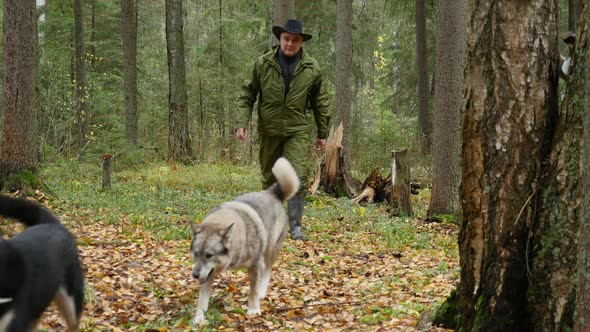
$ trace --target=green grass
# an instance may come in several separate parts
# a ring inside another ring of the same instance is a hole
[[[115,166],[112,176],[112,190],[102,190],[102,168],[97,164],[69,162],[45,167],[42,173],[42,179],[55,199],[51,200],[52,208],[65,215],[64,222],[104,223],[117,224],[122,220],[139,225],[159,240],[190,240],[191,232],[186,221],[199,221],[215,206],[246,192],[260,190],[259,171],[256,166],[239,166],[228,164],[203,164],[187,166],[162,163],[147,165],[141,169],[118,170]],[[355,205],[345,198],[337,199],[323,195],[309,195],[306,199],[304,226],[312,242],[321,242],[327,246],[321,254],[321,265],[330,266],[338,262],[338,253],[352,244],[371,243],[388,254],[402,254],[411,249],[423,251],[425,255],[441,252],[448,256],[456,255],[456,238],[433,231],[416,230],[417,224],[424,227],[422,223],[408,217],[391,217],[385,204]],[[403,302],[395,308],[369,307],[360,313],[360,323],[375,324],[397,317],[416,315],[424,309],[422,304]],[[224,312],[223,290],[217,289],[207,313],[208,324],[201,330],[212,331],[224,324],[221,317]],[[178,309],[181,313],[176,322],[167,322],[165,318],[134,327],[140,331],[189,322],[195,307],[194,303]],[[311,264],[307,258],[312,252],[287,241],[282,250],[297,257],[292,262],[293,266],[307,266]],[[363,295],[369,298],[394,282],[395,276],[390,276],[381,283],[377,283]],[[450,269],[444,261],[437,266],[427,270],[423,273],[431,278],[441,273],[448,273]],[[425,215],[424,203],[429,200],[424,197],[415,197],[414,213],[418,216]],[[145,286],[158,297],[168,295],[148,279]],[[416,281],[408,286],[419,292],[424,286],[423,282]],[[87,320],[83,331],[93,331],[93,320]],[[311,265],[311,270],[316,274],[320,272],[320,266]],[[232,312],[243,314],[243,308],[234,307]],[[87,296],[93,298],[93,289],[87,289]],[[133,230],[129,230],[130,239],[134,237]],[[79,245],[89,245],[82,239]],[[357,272],[362,275],[365,271],[361,269]],[[300,277],[296,271],[293,277]]]
[[[78,211],[87,222],[102,222],[115,224],[123,217],[134,223],[141,224],[153,233],[157,238],[165,240],[176,239],[188,239],[191,233],[182,220],[196,221],[201,219],[212,207],[241,193],[259,189],[258,178],[254,167],[241,167],[230,165],[204,165],[186,166],[161,164],[149,165],[141,170],[114,171],[111,190],[102,190],[102,169],[96,165],[72,163],[49,166],[43,170],[42,176],[51,191],[58,199],[53,202],[57,208],[66,211]]]

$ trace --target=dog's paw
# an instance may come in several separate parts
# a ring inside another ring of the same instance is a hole
[[[248,308],[247,314],[250,316],[254,316],[259,315],[261,314],[261,310],[258,308],[255,309],[253,308],[249,309]]]
[[[205,323],[206,321],[204,312],[200,311],[194,316],[194,317],[191,322],[193,325],[193,326],[197,327],[200,325]]]

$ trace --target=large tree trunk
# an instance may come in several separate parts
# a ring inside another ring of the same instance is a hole
[[[166,0],[165,4],[166,8],[166,34],[168,63],[169,85],[169,123],[168,146],[168,159],[172,161],[182,162],[186,163],[192,161],[192,156],[188,124],[188,112],[186,88],[186,79],[183,32],[183,13],[182,0]]]
[[[125,136],[129,144],[137,145],[138,141],[138,129],[137,80],[137,32],[136,9],[135,0],[121,0],[121,8],[122,16],[121,20],[122,28],[122,41],[124,60],[123,66],[124,68],[124,80],[123,84],[125,97]]]
[[[552,136],[551,122],[556,112],[557,64],[556,1],[488,1],[474,3],[471,18],[465,74],[466,89],[463,102],[462,153],[462,181],[460,192],[462,203],[462,222],[459,238],[461,273],[461,327],[463,331],[530,331],[531,324],[527,311],[527,239],[535,210],[532,197],[539,189],[538,176]]]
[[[427,215],[446,214],[456,214],[459,210],[460,152],[460,119],[461,99],[463,95],[464,81],[463,73],[465,61],[466,33],[467,23],[467,0],[443,0],[438,2],[437,11],[437,47],[435,97],[433,159],[434,169],[431,199]]]
[[[11,175],[26,171],[37,172],[38,164],[37,152],[38,142],[36,107],[36,89],[38,66],[37,41],[37,22],[35,0],[3,0],[3,82],[2,121],[3,126],[2,137],[2,148],[0,162],[0,187]],[[20,185],[20,183],[12,183],[11,185]]]
[[[566,93],[556,123],[554,141],[547,165],[542,173],[545,177],[540,188],[538,216],[533,227],[532,249],[533,254],[530,279],[531,283],[529,291],[529,306],[532,312],[532,320],[535,331],[558,331],[571,330],[575,305],[575,290],[576,279],[571,277],[576,273],[577,249],[577,234],[582,216],[582,204],[584,193],[580,182],[583,171],[581,158],[583,143],[583,130],[584,102],[586,29],[578,30],[579,39],[572,60],[572,70],[567,83]]]
[[[430,154],[432,142],[432,136],[431,122],[429,108],[429,85],[427,53],[426,19],[425,10],[425,0],[416,0],[416,62],[417,80],[418,84],[417,88],[418,124],[419,139],[421,151],[424,156]]]
[[[578,285],[576,295],[576,307],[574,323],[574,332],[581,332],[590,331],[590,195],[586,194],[583,198],[583,213],[578,234],[579,241],[578,250],[577,273]],[[590,33],[586,30],[586,38],[579,42],[586,42],[585,53],[586,62],[585,85],[585,110],[584,123],[583,166],[582,192],[586,193],[590,192],[590,143],[590,107],[590,61],[587,60],[590,55]],[[586,20],[586,24],[581,25],[587,28],[589,20],[590,10],[587,5],[585,15],[581,18]]]
[[[350,145],[351,127],[350,118],[352,102],[351,90],[352,72],[352,60],[353,56],[352,51],[352,0],[337,0],[337,22],[336,41],[335,45],[336,49],[336,90],[335,107],[336,111],[334,124],[342,123],[344,131],[342,142],[342,154],[344,163],[343,168],[345,175],[351,171],[352,163],[350,153]]]
[[[84,42],[84,26],[83,5],[82,0],[74,0],[74,33],[75,55],[75,74],[76,78],[75,91],[77,106],[78,136],[78,155],[81,156],[87,145],[90,141],[88,136],[89,132],[89,128],[90,116],[87,101],[88,103],[88,98],[85,80],[86,76],[86,54]]]

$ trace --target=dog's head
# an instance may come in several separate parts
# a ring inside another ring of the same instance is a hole
[[[223,271],[229,265],[231,260],[229,246],[229,239],[232,229],[233,224],[226,226],[222,226],[210,223],[197,225],[191,222],[191,227],[193,234],[193,239],[191,243],[191,255],[195,263],[192,274],[195,279],[199,280],[200,284],[204,284],[212,278],[214,274]]]

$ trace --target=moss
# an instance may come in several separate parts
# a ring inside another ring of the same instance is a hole
[[[437,309],[435,314],[433,318],[433,325],[440,326],[451,329],[457,329],[460,325],[460,301],[457,288],[451,292],[451,293],[447,298]]]
[[[39,177],[35,171],[31,170],[22,170],[15,172],[11,172],[7,174],[3,174],[0,177],[0,189],[12,192],[20,190],[24,190],[27,196],[34,196],[34,189],[42,189],[43,187]]]

